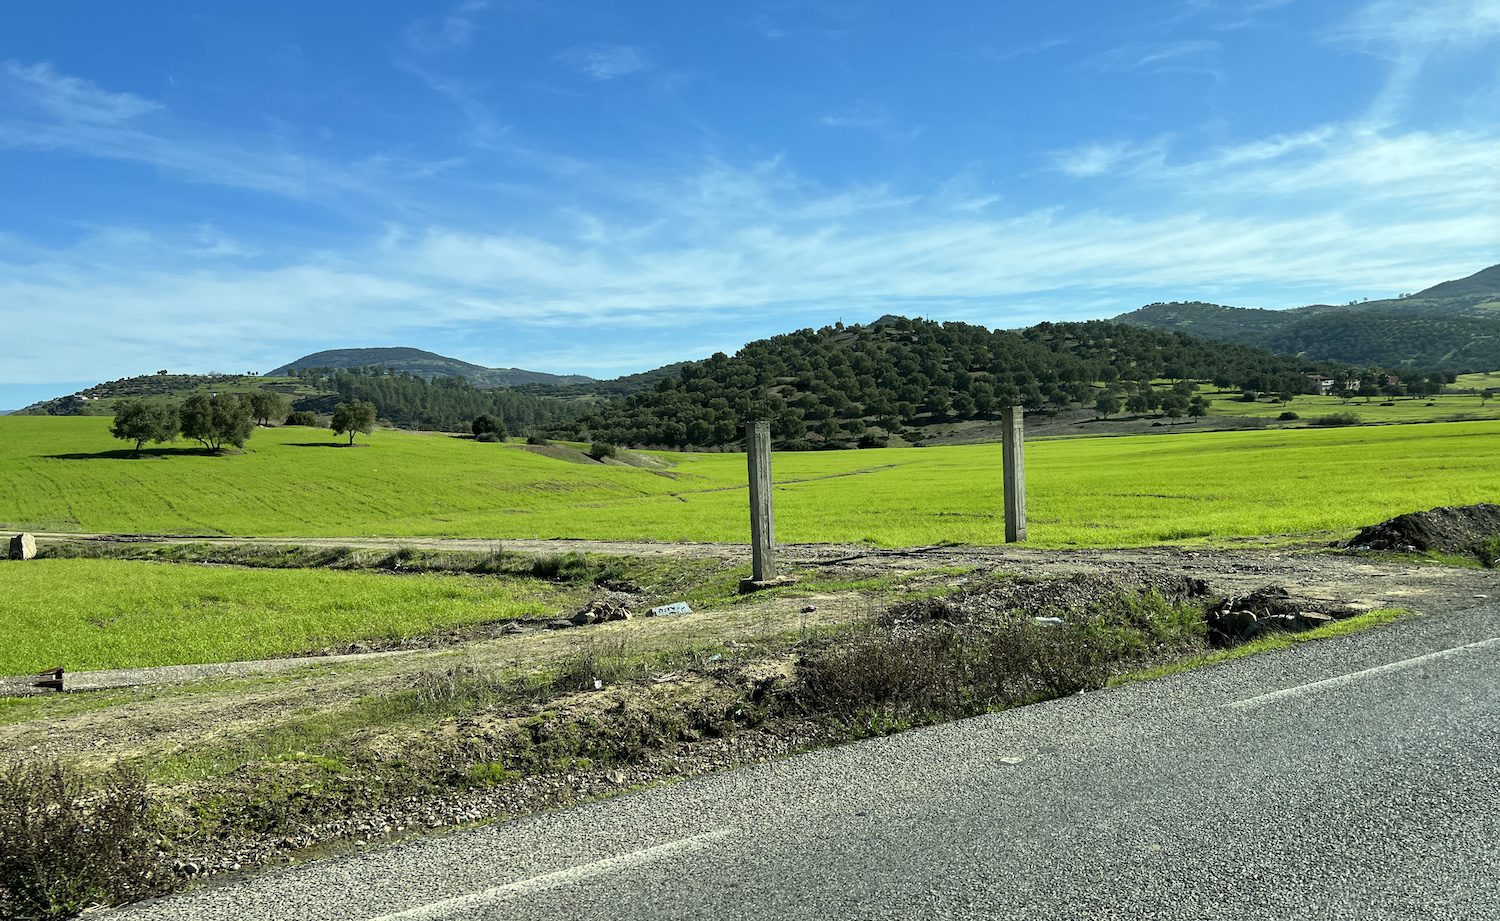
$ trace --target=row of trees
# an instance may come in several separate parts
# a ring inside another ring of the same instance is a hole
[[[229,447],[242,448],[250,438],[257,424],[268,425],[272,419],[286,418],[289,424],[316,424],[316,416],[306,412],[288,413],[290,406],[283,395],[269,391],[256,391],[249,394],[194,394],[179,404],[155,400],[123,400],[116,404],[111,433],[115,438],[134,443],[137,456],[147,444],[164,444],[182,437],[198,441],[207,451],[220,452]],[[332,416],[331,427],[335,434],[348,434],[351,445],[357,432],[372,432],[376,419],[375,406],[363,400],[338,404]]]

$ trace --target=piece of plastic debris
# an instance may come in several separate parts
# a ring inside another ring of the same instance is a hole
[[[1065,623],[1063,619],[1056,617],[1049,617],[1037,616],[1032,618],[1032,623],[1047,626],[1060,626]]]
[[[602,690],[604,686],[602,679],[595,678],[593,682],[594,688],[596,690]]]
[[[651,608],[649,612],[649,616],[665,616],[684,615],[693,613],[692,609],[686,602],[677,602]]]

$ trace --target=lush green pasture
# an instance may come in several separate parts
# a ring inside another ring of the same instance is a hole
[[[1492,371],[1457,375],[1457,381],[1451,386],[1458,389],[1479,389],[1500,388],[1500,371]]]
[[[555,612],[542,595],[546,585],[451,575],[398,575],[308,570],[258,570],[110,560],[44,559],[24,563],[0,562],[0,675],[24,674],[59,665],[72,669],[131,667],[242,660],[280,656],[369,640],[394,641],[448,627]]]
[[[1251,403],[1240,402],[1235,394],[1213,395],[1211,413],[1216,416],[1274,418],[1286,411],[1296,412],[1301,418],[1300,425],[1313,418],[1338,413],[1353,413],[1366,423],[1424,422],[1460,419],[1475,420],[1500,419],[1500,400],[1492,400],[1482,404],[1477,395],[1446,393],[1430,398],[1359,398],[1346,402],[1334,396],[1300,395],[1287,404],[1262,400]],[[1380,405],[1387,402],[1394,404],[1389,406]]]
[[[0,417],[0,527],[66,531],[305,536],[439,536],[746,541],[745,458],[734,454],[665,455],[677,463],[670,471],[579,465],[532,454],[515,445],[488,445],[442,436],[376,432],[367,448],[319,446],[330,436],[311,429],[286,428],[258,431],[246,454],[218,457],[189,454],[135,460],[116,453],[104,419]],[[1042,441],[1027,445],[1031,540],[1042,546],[1109,546],[1241,537],[1342,533],[1397,513],[1438,505],[1500,498],[1500,422],[1464,423],[1331,429],[1295,429]],[[995,543],[1000,540],[999,448],[993,445],[780,454],[775,459],[778,535],[788,542],[870,541],[889,546],[940,542]]]

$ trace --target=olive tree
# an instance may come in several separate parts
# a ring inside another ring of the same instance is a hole
[[[115,438],[136,443],[134,454],[138,457],[145,443],[163,443],[175,440],[180,432],[180,421],[176,407],[165,403],[136,400],[120,401],[116,406],[111,432]]]
[[[209,395],[199,394],[187,398],[180,411],[182,435],[198,441],[211,451],[220,452],[226,446],[243,447],[252,434],[254,423],[248,401],[234,394]]]
[[[270,425],[273,419],[284,419],[290,411],[290,402],[284,394],[274,390],[262,389],[249,394],[248,401],[253,417],[258,424],[264,426]]]
[[[367,401],[356,400],[337,404],[332,415],[331,428],[335,434],[348,434],[349,444],[353,446],[356,433],[369,433],[373,431],[376,418],[376,410],[374,405]]]

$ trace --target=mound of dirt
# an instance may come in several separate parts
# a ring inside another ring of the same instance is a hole
[[[1494,565],[1497,552],[1500,548],[1500,505],[1486,503],[1459,507],[1440,507],[1427,511],[1405,514],[1365,529],[1344,545],[1349,549],[1416,553],[1436,552],[1476,556],[1489,565]]]

